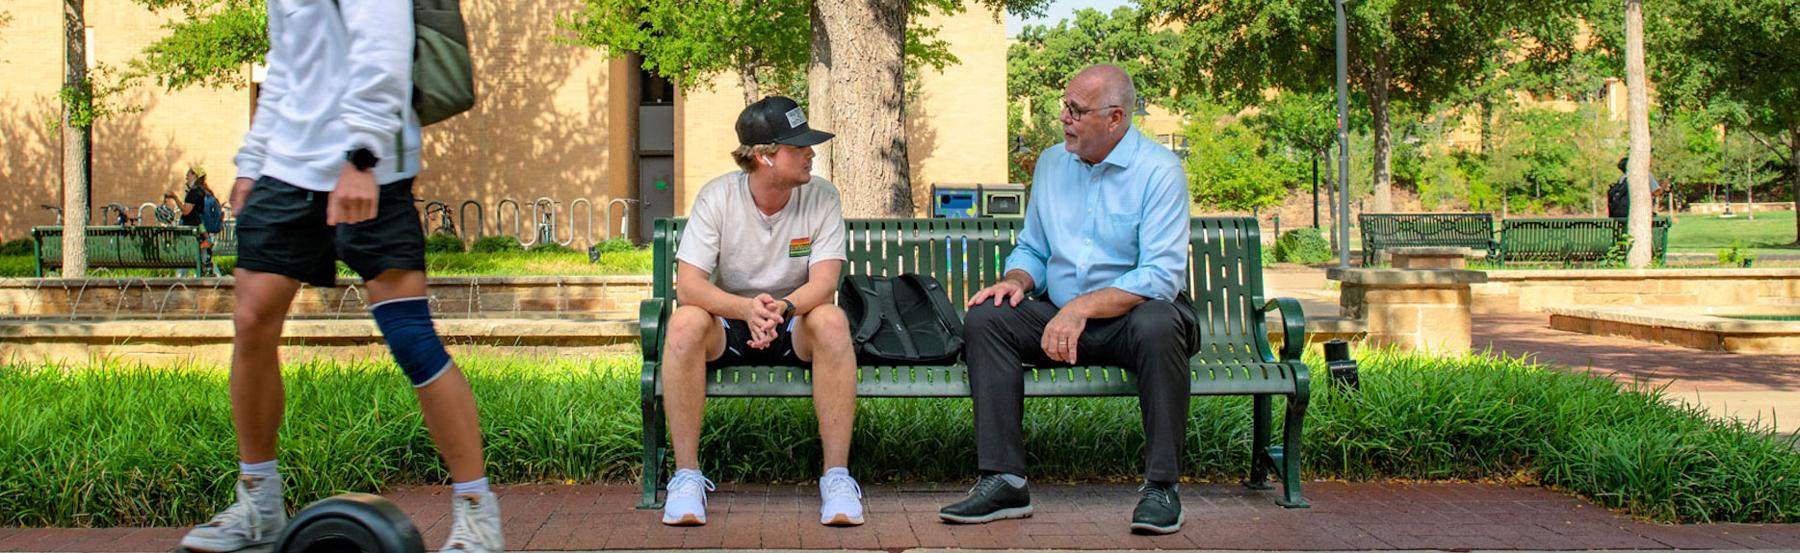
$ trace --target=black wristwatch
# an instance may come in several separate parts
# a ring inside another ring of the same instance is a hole
[[[357,171],[368,171],[374,167],[379,161],[373,152],[366,148],[357,148],[346,152],[346,159]]]
[[[785,320],[791,318],[797,310],[796,305],[791,301],[785,298],[780,300],[786,305],[781,317]]]

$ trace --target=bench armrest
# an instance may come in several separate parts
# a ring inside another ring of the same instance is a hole
[[[640,319],[639,323],[640,343],[643,359],[648,362],[659,360],[663,342],[666,324],[670,315],[670,300],[662,298],[650,298],[642,301],[640,305]]]
[[[1266,315],[1271,309],[1279,312],[1282,318],[1283,344],[1279,357],[1279,361],[1296,361],[1300,360],[1305,348],[1305,322],[1304,313],[1299,302],[1292,298],[1276,298],[1268,301],[1258,312]]]

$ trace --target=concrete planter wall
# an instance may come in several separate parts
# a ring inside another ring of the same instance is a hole
[[[1800,304],[1800,269],[1683,269],[1621,270],[1596,269],[1592,270],[1489,270],[1487,282],[1473,285],[1473,312],[1479,314],[1533,312],[1545,312],[1550,308],[1577,305],[1632,306],[1687,306],[1722,307],[1777,304],[1784,305]]]
[[[0,279],[0,318],[181,318],[228,317],[234,306],[232,278],[200,279],[153,278],[149,279]],[[619,320],[635,320],[639,303],[649,295],[651,276],[544,276],[540,277],[434,277],[429,281],[433,312],[444,317],[489,317],[519,314],[568,314]],[[289,311],[296,316],[339,317],[363,317],[369,301],[359,279],[344,278],[335,288],[303,287]]]

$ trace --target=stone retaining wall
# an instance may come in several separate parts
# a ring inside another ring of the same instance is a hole
[[[1720,307],[1775,304],[1786,305],[1800,304],[1800,269],[1666,269],[1632,270],[1593,269],[1589,270],[1489,270],[1487,283],[1473,284],[1473,312],[1477,314],[1543,312],[1548,308],[1574,305],[1645,306],[1716,306]]]
[[[235,305],[232,278],[190,279],[152,278],[148,279],[0,279],[0,317],[46,317],[147,318],[167,317],[186,318],[229,315]],[[430,292],[434,313],[448,317],[467,316],[489,317],[519,313],[566,313],[635,320],[639,303],[648,296],[652,280],[650,276],[546,276],[538,277],[431,277]],[[367,306],[367,291],[358,279],[343,278],[335,288],[302,287],[289,312],[296,315],[363,315]]]

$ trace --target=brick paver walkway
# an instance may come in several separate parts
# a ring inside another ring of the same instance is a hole
[[[1136,493],[1127,485],[1039,486],[1035,491],[1036,517],[971,526],[948,525],[936,519],[937,508],[962,496],[961,487],[867,487],[868,525],[836,530],[817,525],[817,492],[814,486],[722,486],[712,494],[707,527],[673,528],[660,525],[658,512],[632,509],[638,494],[629,486],[519,486],[500,489],[510,550],[569,550],[715,548],[845,549],[898,551],[917,548],[1032,549],[1266,549],[1295,550],[1430,549],[1800,549],[1800,525],[1662,525],[1637,521],[1542,488],[1468,484],[1393,484],[1317,482],[1306,485],[1312,509],[1288,510],[1274,505],[1272,492],[1255,492],[1230,484],[1189,485],[1182,496],[1188,511],[1185,531],[1170,536],[1132,536],[1125,527]],[[0,551],[84,551],[161,552],[173,547],[184,529],[0,529]],[[403,488],[387,494],[418,520],[429,546],[440,544],[448,530],[446,488]]]
[[[1707,391],[1800,391],[1800,355],[1742,354],[1706,351],[1616,337],[1598,336],[1549,328],[1548,315],[1540,313],[1513,314],[1476,315],[1473,320],[1473,348],[1478,351],[1489,348],[1511,356],[1530,355],[1543,362],[1612,374],[1627,380],[1637,378],[1656,383],[1674,382],[1678,387]]]

